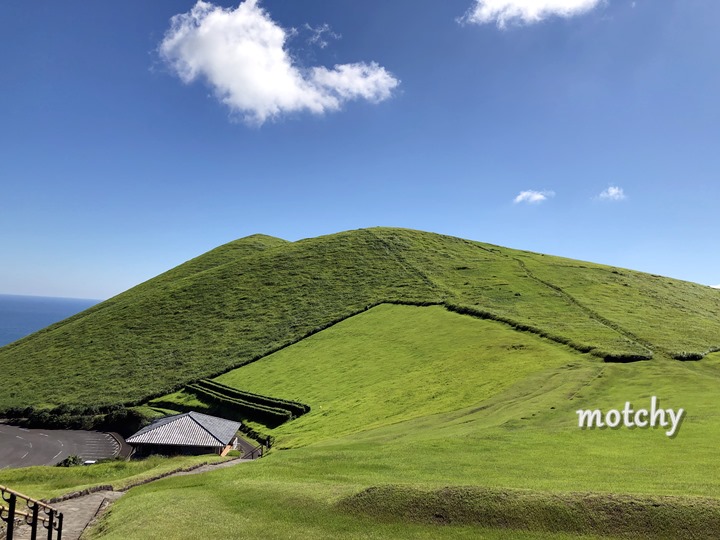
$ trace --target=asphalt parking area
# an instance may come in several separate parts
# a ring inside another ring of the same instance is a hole
[[[116,440],[106,433],[75,430],[61,430],[27,429],[0,423],[0,469],[24,467],[39,465],[53,465],[72,455],[77,455],[86,460],[95,460],[114,457],[119,453],[120,448]]]

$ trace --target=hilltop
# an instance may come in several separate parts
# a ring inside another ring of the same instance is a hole
[[[612,361],[699,359],[720,345],[720,291],[700,285],[608,266],[516,250],[458,238],[405,229],[375,228],[351,231],[293,242],[261,235],[250,236],[219,247],[77,315],[0,349],[0,411],[13,407],[50,407],[65,404],[81,407],[135,403],[176,390],[192,381],[221,374],[262,357],[381,303],[424,305],[436,304],[459,313],[500,321],[513,329],[531,332],[596,358]]]

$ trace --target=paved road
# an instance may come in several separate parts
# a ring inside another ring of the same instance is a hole
[[[0,423],[0,469],[23,467],[38,465],[53,465],[71,455],[77,455],[86,460],[92,460],[113,457],[119,452],[119,444],[109,435],[104,433],[74,430],[60,430],[26,429]]]

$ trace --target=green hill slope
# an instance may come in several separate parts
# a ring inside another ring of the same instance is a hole
[[[513,250],[461,239],[410,230],[378,228],[345,232],[291,243],[259,235],[229,243],[77,315],[0,350],[0,409],[30,406],[41,407],[67,403],[82,406],[135,402],[176,389],[190,381],[216,375],[254,360],[381,302],[433,304],[442,302],[449,308],[503,321],[509,326],[534,332],[598,356],[612,359],[657,358],[689,351],[699,356],[720,345],[720,290],[624,270]]]
[[[440,306],[423,307],[380,305],[217,379],[224,383],[253,391],[285,396],[311,404],[311,412],[271,431],[277,438],[276,449],[261,460],[193,479],[177,478],[136,489],[118,501],[99,527],[90,533],[92,538],[177,538],[233,535],[242,521],[243,534],[288,538],[715,538],[720,518],[720,477],[713,473],[720,436],[720,417],[714,400],[720,371],[720,353],[710,354],[703,362],[680,362],[658,355],[652,362],[612,363],[501,323],[448,312]],[[659,396],[663,407],[684,408],[688,414],[675,438],[667,437],[663,428],[578,429],[576,410],[622,408],[627,400],[636,408],[647,407],[651,396]]]
[[[256,362],[232,371],[218,378],[221,383],[254,391],[270,389],[311,404],[312,410],[306,415],[275,430],[281,448],[300,446],[434,414],[458,410],[485,401],[536,373],[584,360],[582,355],[527,333],[517,332],[503,324],[452,313],[439,306],[421,308],[412,306],[380,305]],[[588,362],[586,376],[598,369],[596,364]]]

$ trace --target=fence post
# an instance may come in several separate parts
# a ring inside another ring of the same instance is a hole
[[[50,509],[48,516],[48,533],[47,540],[52,540],[52,538],[54,527],[55,517],[55,513],[53,509]]]
[[[58,517],[57,525],[56,529],[58,533],[57,538],[56,540],[61,540],[62,536],[63,519],[63,515],[61,512]]]
[[[58,532],[57,540],[61,538],[63,518],[63,514],[52,507],[44,503],[26,496],[0,485],[0,501],[8,503],[7,508],[4,504],[0,506],[0,519],[8,524],[5,535],[6,540],[13,540],[16,532],[16,519],[21,516],[23,523],[30,527],[30,540],[38,540],[38,522],[48,529],[48,540],[52,540],[53,530]],[[27,511],[18,511],[17,504],[18,499],[26,502]],[[41,512],[49,516],[47,521],[41,517]]]
[[[32,510],[32,514],[31,523],[28,524],[31,526],[31,540],[37,540],[37,522],[38,518],[39,506],[37,502],[31,503],[32,502],[27,502],[28,507]],[[26,522],[27,524],[27,517]]]
[[[13,540],[14,532],[15,519],[16,501],[16,497],[14,493],[10,493],[10,499],[5,499],[8,503],[8,510],[7,531],[7,535],[6,533],[7,540]]]

